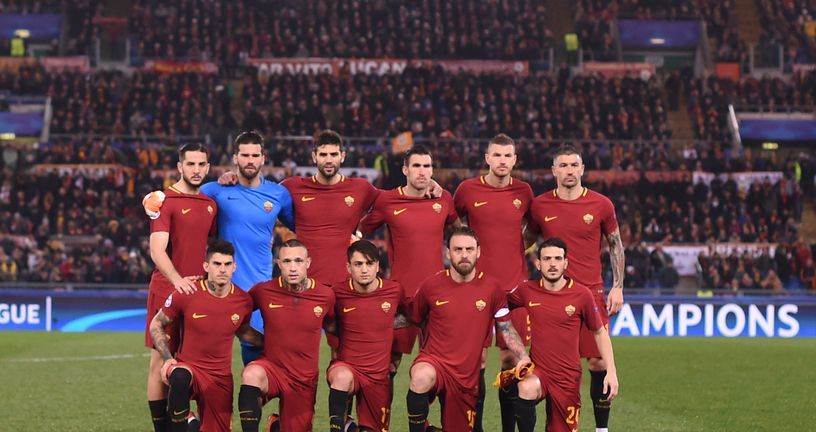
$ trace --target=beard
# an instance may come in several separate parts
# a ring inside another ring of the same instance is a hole
[[[543,279],[550,283],[555,283],[562,279],[563,277],[563,272],[556,277],[549,277],[548,278],[547,273],[542,273],[542,277],[545,278]]]
[[[475,264],[470,262],[461,262],[457,263],[452,262],[451,264],[454,270],[462,276],[466,276],[474,270]]]
[[[329,173],[329,171],[328,173],[325,167],[320,167],[319,165],[318,170],[323,177],[329,179],[330,179],[339,174],[339,170],[337,166],[333,166],[329,169],[333,170]]]
[[[260,172],[260,167],[253,167],[255,168],[254,172],[250,173],[246,171],[244,167],[239,166],[239,171],[243,177],[247,178],[245,179],[251,180],[258,176]]]
[[[187,186],[193,189],[198,189],[201,185],[204,179],[203,175],[202,177],[201,177],[197,180],[192,179],[192,178],[182,175],[182,179]]]

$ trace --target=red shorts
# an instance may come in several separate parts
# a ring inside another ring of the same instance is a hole
[[[519,335],[525,346],[530,346],[531,340],[531,325],[527,308],[521,307],[514,309],[510,312],[511,320],[513,326]],[[500,333],[496,327],[496,346],[504,350],[508,349],[505,341],[501,333]]]
[[[541,383],[542,397],[546,404],[546,413],[547,419],[546,432],[571,432],[579,430],[579,420],[581,404],[581,399],[580,390],[581,384],[579,375],[572,383],[556,383],[552,379],[548,379],[545,371],[540,367],[536,367],[532,372],[537,376]]]
[[[600,352],[596,344],[593,331],[582,325],[580,330],[579,341],[579,353],[582,358],[601,358]],[[602,285],[597,285],[590,288],[594,298],[601,318],[605,327],[609,330],[609,317],[606,305],[606,299],[604,294]]]
[[[394,338],[392,344],[392,352],[396,352],[406,354],[411,354],[419,332],[419,328],[415,326],[409,326],[409,327],[394,329]]]
[[[149,329],[151,321],[165,303],[169,295],[175,291],[174,286],[164,279],[156,279],[154,276],[149,285],[147,304],[147,312],[145,332],[145,346],[152,349],[154,348]],[[170,325],[165,328],[165,332],[169,336],[168,347],[172,354],[176,354],[180,338],[179,326],[177,321],[173,321]]]
[[[370,375],[360,372],[352,365],[342,361],[333,361],[327,371],[327,377],[332,369],[338,367],[346,367],[351,371],[354,377],[354,387],[352,394],[356,395],[357,407],[357,421],[358,427],[364,427],[375,431],[388,430],[390,421],[391,400],[390,381],[386,376],[381,380],[374,379]]]
[[[229,431],[231,427],[231,421],[233,402],[233,378],[231,374],[218,376],[184,362],[180,362],[175,366],[167,369],[167,377],[176,368],[182,366],[190,371],[192,375],[191,390],[191,399],[197,402],[199,417],[202,431]]]
[[[441,418],[442,428],[447,431],[473,432],[476,415],[476,405],[478,389],[466,389],[462,387],[457,379],[450,375],[434,357],[420,352],[412,364],[423,362],[431,364],[435,369],[437,378],[435,387],[432,391],[432,399],[438,397],[441,405]]]
[[[279,367],[264,357],[262,357],[248,364],[261,367],[265,370],[268,382],[268,391],[264,397],[266,403],[273,398],[279,398],[280,420],[280,430],[290,432],[311,432],[317,388],[317,377],[308,384],[294,379],[289,371]]]

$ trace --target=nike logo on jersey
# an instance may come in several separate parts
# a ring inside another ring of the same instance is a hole
[[[482,206],[488,203],[486,201],[482,202],[478,202],[478,201],[474,203],[474,208],[475,206],[477,208]]]
[[[535,303],[531,301],[529,303],[528,301],[528,306],[531,307],[536,307],[541,305],[541,303]]]
[[[302,202],[307,202],[312,201],[316,199],[316,197],[309,197],[303,196],[301,199]]]
[[[356,307],[346,308],[345,306],[343,309],[344,314],[345,313],[347,313],[352,311],[356,309]]]
[[[267,306],[271,309],[281,308],[284,306],[281,304],[275,304],[271,303]]]
[[[189,208],[185,209],[182,209],[181,213],[184,215],[185,215],[191,211],[191,209]]]
[[[448,301],[444,301],[436,300],[435,305],[437,306],[441,306],[446,304],[450,302]]]
[[[555,216],[549,217],[549,216],[544,218],[544,221],[547,222],[551,221],[557,218],[559,216]]]
[[[405,208],[398,210],[394,210],[393,213],[396,216],[401,214],[407,210],[407,208]]]
[[[195,319],[198,319],[203,318],[208,316],[205,314],[201,314],[193,313],[192,317]]]

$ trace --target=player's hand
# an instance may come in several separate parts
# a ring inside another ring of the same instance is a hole
[[[609,315],[613,315],[618,313],[621,309],[624,302],[623,291],[621,287],[613,287],[609,292],[607,299],[607,310]]]
[[[431,185],[426,191],[425,198],[429,198],[434,199],[441,197],[444,191],[444,189],[436,181],[432,179],[431,181]]]
[[[607,394],[607,400],[611,401],[618,395],[619,389],[619,385],[617,376],[615,371],[611,371],[607,370],[607,373],[603,383],[604,384],[603,389],[604,394]]]
[[[177,281],[173,283],[174,287],[176,291],[182,294],[192,294],[197,290],[196,282],[201,279],[201,276],[188,276],[181,278]]]
[[[534,369],[534,365],[528,355],[525,355],[518,361],[515,367],[515,375],[518,380],[522,380]]]
[[[177,363],[176,359],[172,358],[164,361],[164,363],[163,363],[160,371],[162,380],[165,385],[169,385],[168,378],[168,370],[173,366],[177,364]]]
[[[236,185],[238,182],[238,175],[231,171],[228,171],[219,176],[217,182],[219,185],[228,186]]]
[[[160,214],[160,210],[166,197],[162,191],[152,191],[143,197],[142,203],[144,210],[146,214],[149,218],[154,220],[158,218]]]
[[[351,235],[349,245],[350,243],[350,245],[362,239],[363,237],[362,233],[358,230],[357,230],[352,234]]]

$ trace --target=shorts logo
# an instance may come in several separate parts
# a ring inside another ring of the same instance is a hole
[[[167,298],[164,304],[164,307],[170,307],[172,303],[172,294],[170,294]]]
[[[214,210],[212,206],[208,205],[207,208],[208,213],[211,215],[213,214]]]
[[[391,303],[387,302],[389,301],[384,301],[381,305],[381,310],[382,308],[383,312],[387,313],[390,311],[391,307]]]
[[[583,216],[583,220],[586,224],[590,224],[594,221],[594,217],[592,214],[588,213]]]
[[[313,309],[315,316],[319,318],[322,314],[323,312],[323,308],[320,306],[315,306]]]
[[[484,310],[486,306],[486,302],[481,299],[480,299],[476,301],[475,306],[476,304],[476,309],[481,312],[482,311]]]
[[[233,325],[237,325],[239,321],[240,317],[240,315],[236,314],[232,314],[231,316],[231,320],[233,324]]]
[[[565,310],[566,314],[570,317],[575,313],[576,309],[573,305],[567,305],[564,310]]]
[[[438,203],[434,203],[432,207],[433,209],[436,213],[440,213],[442,209],[442,205]]]
[[[268,213],[272,211],[273,207],[274,207],[272,202],[268,201],[265,201],[263,204],[264,210]]]
[[[522,205],[522,201],[518,199],[514,199],[513,201],[513,205],[518,209],[520,209],[521,205]]]
[[[350,207],[354,204],[355,200],[352,196],[346,196],[344,199],[345,204]]]

